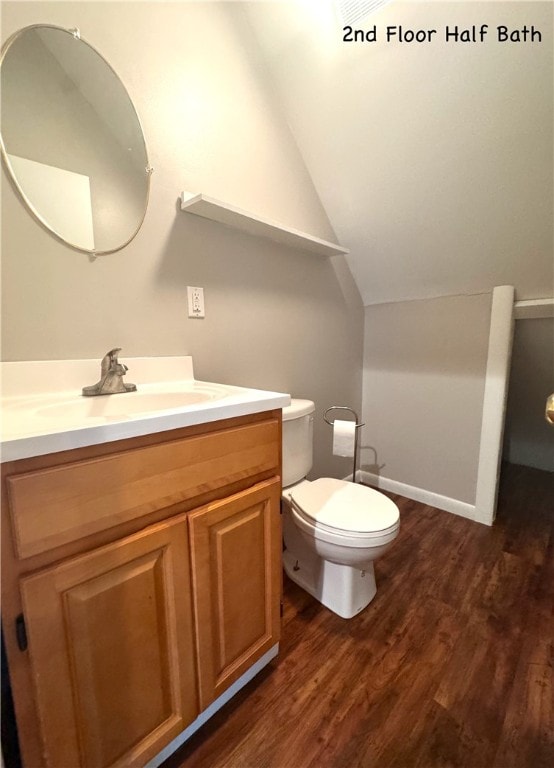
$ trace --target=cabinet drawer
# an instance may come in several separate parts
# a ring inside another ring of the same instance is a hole
[[[106,456],[10,476],[7,480],[10,510],[17,554],[19,558],[26,558],[230,484],[266,471],[278,471],[280,456],[279,419],[271,418],[266,421],[222,430],[202,435],[182,438]]]

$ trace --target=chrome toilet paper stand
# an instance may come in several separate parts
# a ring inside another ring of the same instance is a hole
[[[353,471],[352,474],[352,482],[356,483],[356,471],[358,460],[358,430],[366,424],[362,422],[359,424],[357,413],[352,408],[345,406],[332,406],[326,410],[324,414],[324,419],[326,423],[333,427],[334,427],[334,421],[330,421],[327,417],[327,415],[330,411],[339,410],[347,411],[353,415],[355,424],[354,445]]]

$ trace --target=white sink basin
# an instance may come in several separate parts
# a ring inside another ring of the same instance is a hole
[[[87,397],[71,392],[48,393],[43,395],[7,397],[2,399],[2,440],[42,434],[88,428],[105,424],[130,422],[139,419],[147,419],[157,415],[168,415],[202,409],[209,403],[225,400],[236,394],[239,388],[215,384],[185,381],[180,383],[142,385],[138,391],[108,395]]]
[[[35,361],[16,363],[2,363],[1,438],[1,460],[5,462],[168,430],[226,419],[283,407],[290,403],[290,395],[194,380],[191,357],[160,358],[128,358],[129,373],[125,380],[136,384],[138,391],[108,395],[85,397],[81,394],[82,387],[94,381],[98,373],[98,360],[59,361]]]
[[[137,415],[182,408],[229,396],[229,389],[222,386],[194,385],[194,389],[179,391],[166,391],[150,392],[138,391],[115,395],[70,398],[63,401],[35,408],[34,412],[38,418],[73,421],[78,420],[100,419],[107,420],[128,418]]]

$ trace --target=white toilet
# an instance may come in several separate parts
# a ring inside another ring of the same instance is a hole
[[[283,558],[285,571],[290,578],[328,608],[343,618],[351,618],[365,608],[375,596],[376,590],[373,561],[387,550],[399,532],[399,510],[392,500],[375,490],[351,482],[330,478],[320,478],[311,482],[305,479],[313,464],[313,415],[315,408],[313,401],[292,399],[290,406],[283,408],[283,532],[285,547]]]

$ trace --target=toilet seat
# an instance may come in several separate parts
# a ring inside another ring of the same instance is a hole
[[[332,478],[320,478],[311,482],[303,482],[291,488],[288,493],[294,514],[300,527],[306,532],[331,543],[335,542],[356,547],[379,546],[391,541],[396,537],[399,527],[399,510],[392,500],[375,490],[358,484]]]

